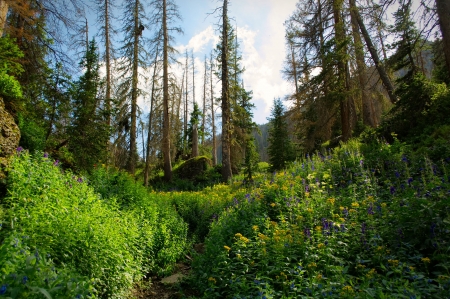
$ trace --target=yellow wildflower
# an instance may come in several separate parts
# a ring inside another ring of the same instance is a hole
[[[345,208],[343,206],[340,206],[339,208],[342,212]]]
[[[258,232],[258,237],[262,240],[268,239],[267,238],[267,236],[263,235],[265,234],[259,233]]]
[[[359,264],[355,267],[358,269],[362,269],[366,268],[366,266],[361,264]]]
[[[366,275],[367,278],[371,278],[377,273],[376,269],[372,268]]]
[[[236,232],[235,237],[239,238],[243,236],[242,235],[241,233],[237,233]]]
[[[310,193],[309,192],[305,192],[305,196],[308,197],[309,197]]]
[[[351,209],[350,208],[349,213],[355,213],[357,211],[355,209]]]
[[[329,198],[327,201],[332,205],[334,205],[335,201],[335,199],[333,198]]]
[[[228,251],[232,250],[231,249],[230,247],[225,245],[224,248],[225,249]]]
[[[249,241],[249,239],[243,236],[242,237],[241,235],[240,240],[246,243],[250,242]]]
[[[356,208],[359,207],[359,203],[355,202],[354,201],[351,205],[351,206]]]
[[[313,209],[309,208],[307,208],[307,211],[310,213],[314,212],[313,211]]]
[[[341,222],[345,222],[345,219],[343,218],[339,218],[340,223]]]
[[[342,289],[343,292],[346,293],[353,293],[354,291],[352,287],[348,285],[346,287],[345,285]]]
[[[316,226],[315,229],[317,231],[321,231],[322,230],[322,226]]]
[[[258,226],[256,225],[255,225],[251,228],[255,231],[258,230]]]
[[[322,243],[321,243],[319,244],[318,245],[318,249],[320,249],[326,246]]]
[[[212,277],[209,277],[208,280],[209,281],[214,283],[215,284],[216,283],[216,279]]]
[[[386,203],[381,203],[381,205],[384,209],[387,205]]]
[[[276,203],[271,203],[270,205],[271,207],[275,207],[276,205]]]
[[[236,254],[237,258],[239,259],[243,258],[241,256],[241,254]]]
[[[312,268],[317,267],[316,263],[314,262],[311,263],[307,265],[308,268]]]
[[[395,267],[398,266],[399,262],[398,260],[394,260],[390,259],[389,258],[388,263]]]
[[[322,279],[322,275],[320,274],[319,273],[316,277],[317,280],[321,280]]]
[[[427,257],[421,259],[422,261],[422,262],[426,263],[430,263],[430,259]]]
[[[415,267],[411,266],[409,266],[409,269],[412,271],[416,270],[415,269]]]

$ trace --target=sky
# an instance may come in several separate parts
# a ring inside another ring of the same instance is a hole
[[[283,79],[281,72],[285,55],[285,34],[284,23],[294,11],[297,0],[231,0],[229,6],[229,17],[233,26],[237,26],[237,32],[242,58],[242,66],[246,68],[242,77],[246,89],[253,91],[253,102],[256,107],[253,111],[254,115],[254,121],[259,124],[267,123],[267,119],[270,115],[270,111],[274,98],[282,97],[293,92],[293,86]],[[204,56],[209,54],[211,50],[218,43],[218,15],[208,15],[217,7],[222,5],[222,1],[212,0],[176,0],[182,20],[179,24],[185,34],[175,36],[175,46],[182,54],[186,49],[194,51],[195,63],[198,70],[196,77],[196,100],[199,101],[202,93],[202,87],[203,73]],[[215,96],[217,97],[221,88],[217,87]],[[220,82],[216,84],[220,86]]]

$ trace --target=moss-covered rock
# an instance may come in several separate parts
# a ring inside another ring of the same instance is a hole
[[[212,164],[211,160],[204,156],[199,156],[190,159],[186,161],[179,165],[177,169],[174,170],[174,174],[180,179],[195,180],[204,174],[207,170]]]
[[[3,180],[5,177],[5,170],[7,166],[7,162],[9,157],[14,154],[19,144],[20,138],[20,131],[13,118],[5,109],[3,100],[0,96],[0,180]]]

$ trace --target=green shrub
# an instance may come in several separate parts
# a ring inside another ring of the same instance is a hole
[[[28,236],[12,233],[4,240],[0,246],[0,297],[19,298],[96,298],[93,280],[90,280],[86,277],[81,276],[73,270],[69,268],[55,267],[49,255],[36,249],[32,252],[26,244],[29,240]]]
[[[76,176],[69,172],[63,173],[58,166],[58,161],[53,161],[41,155],[31,156],[26,152],[22,151],[12,161],[8,179],[8,195],[4,200],[7,209],[5,224],[10,224],[2,234],[7,234],[12,230],[16,230],[29,237],[29,243],[37,248],[50,254],[57,265],[65,264],[70,266],[81,274],[98,280],[97,290],[101,296],[120,297],[124,295],[132,285],[134,281],[142,277],[141,269],[138,258],[140,254],[133,245],[139,234],[139,226],[132,213],[119,211],[117,204],[112,200],[107,204],[99,199],[98,195],[84,182],[85,178]]]

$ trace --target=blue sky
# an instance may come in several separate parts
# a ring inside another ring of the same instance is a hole
[[[281,97],[293,92],[293,87],[282,78],[281,72],[285,55],[284,22],[294,11],[297,0],[230,0],[229,17],[234,19],[230,22],[238,27],[237,32],[240,43],[242,56],[242,64],[246,69],[243,78],[246,89],[253,91],[253,100],[256,106],[254,113],[254,121],[259,124],[266,123],[270,113],[270,109],[274,98]],[[180,25],[184,31],[184,35],[176,35],[175,43],[180,52],[193,49],[198,70],[196,82],[200,83],[203,77],[202,70],[204,55],[209,54],[211,49],[217,42],[216,25],[219,21],[215,15],[206,15],[211,12],[217,7],[221,5],[223,1],[211,0],[178,0],[179,11],[183,19]],[[195,94],[200,95],[202,87],[197,83],[198,90]],[[221,92],[219,87],[216,92]]]
[[[293,93],[294,87],[283,79],[281,72],[285,55],[284,23],[294,11],[297,0],[230,0],[229,9],[229,15],[232,25],[237,27],[237,31],[242,57],[241,65],[246,69],[243,78],[246,90],[253,90],[253,101],[256,106],[254,110],[254,121],[259,124],[267,123],[267,119],[270,115],[270,111],[274,98],[282,98],[286,95]],[[201,100],[204,68],[203,68],[205,54],[209,56],[211,49],[218,43],[217,25],[220,21],[217,15],[207,15],[223,4],[221,0],[175,0],[182,18],[178,25],[183,29],[184,34],[174,34],[175,46],[180,52],[179,61],[184,63],[184,50],[194,51],[196,70],[196,102]],[[150,110],[147,100],[139,99],[138,104],[145,114]],[[91,14],[89,18],[90,28],[95,27],[95,16]],[[218,97],[220,93],[220,83],[216,79],[215,96]],[[172,72],[179,75],[181,81],[181,68],[172,66]],[[143,35],[149,35],[153,34],[148,30],[144,30]],[[115,15],[120,21],[120,12],[116,11]],[[120,31],[120,22],[114,25]],[[116,43],[121,37],[115,37]],[[117,0],[119,7],[121,1]],[[95,34],[93,29],[91,35]]]

